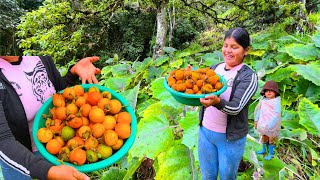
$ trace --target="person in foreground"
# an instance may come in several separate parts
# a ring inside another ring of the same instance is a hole
[[[278,137],[280,133],[281,125],[281,100],[278,85],[275,81],[267,81],[264,86],[260,93],[263,97],[259,102],[255,109],[254,127],[256,128],[261,135],[262,149],[256,152],[258,154],[266,154],[268,150],[268,155],[263,158],[266,160],[271,160],[274,156],[274,150],[276,146],[276,142]]]
[[[34,144],[32,137],[32,130],[33,120],[37,112],[45,101],[52,95],[68,86],[76,85],[80,76],[82,83],[98,83],[95,75],[100,73],[100,69],[96,68],[92,63],[99,60],[99,57],[89,57],[82,59],[72,67],[64,77],[61,76],[50,56],[0,56],[0,162],[4,178],[10,180],[10,179],[29,180],[33,178],[54,180],[69,179],[67,180],[78,179],[84,180],[90,178],[86,175],[78,171],[73,167],[65,165],[54,166],[41,157]]]
[[[225,35],[222,51],[224,62],[210,66],[216,73],[224,77],[227,81],[227,90],[219,96],[213,95],[199,99],[203,106],[200,110],[199,116],[200,120],[200,124],[198,142],[198,150],[201,174],[203,179],[217,179],[219,174],[221,180],[235,180],[240,162],[243,156],[247,132],[248,134],[248,109],[250,100],[257,90],[257,77],[253,70],[243,63],[244,58],[248,54],[250,42],[250,38],[248,33],[244,28],[237,27],[227,31]]]

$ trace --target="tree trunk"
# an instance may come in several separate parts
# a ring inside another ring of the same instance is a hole
[[[156,42],[155,47],[153,53],[153,59],[155,59],[161,55],[165,54],[164,53],[163,48],[165,47],[166,41],[167,28],[166,13],[166,7],[167,3],[165,2],[161,2],[160,6],[157,9],[157,29]]]

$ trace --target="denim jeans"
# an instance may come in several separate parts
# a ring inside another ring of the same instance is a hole
[[[15,169],[7,164],[1,160],[0,159],[0,163],[4,180],[32,180],[31,176],[25,174]],[[37,156],[41,156],[39,152],[37,151],[33,153]]]
[[[237,140],[231,141],[226,140],[226,134],[224,133],[213,132],[202,126],[201,126],[199,130],[198,149],[200,168],[203,180],[216,180],[218,177],[218,172],[221,180],[235,180],[237,175],[238,167],[242,158],[244,152],[246,137]]]

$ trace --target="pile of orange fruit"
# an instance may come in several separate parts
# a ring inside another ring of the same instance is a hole
[[[219,75],[215,73],[216,72],[208,67],[206,68],[200,68],[196,70],[192,70],[191,68],[179,69],[178,69],[171,71],[167,79],[167,82],[170,87],[175,90],[179,92],[182,92],[188,94],[206,94],[218,91],[219,90],[223,87],[223,83],[220,81],[220,77]]]
[[[45,127],[40,128],[37,132],[37,139],[43,144],[49,153],[56,156],[61,162],[69,162],[77,165],[81,165],[87,163],[93,163],[108,158],[123,146],[124,142],[131,135],[131,115],[122,109],[123,106],[119,100],[112,98],[112,95],[107,91],[100,92],[98,88],[94,86],[90,87],[86,93],[84,89],[80,84],[72,87],[68,87],[64,89],[63,93],[57,93],[52,96],[52,101],[53,107],[50,109],[48,114],[43,114],[45,121]]]

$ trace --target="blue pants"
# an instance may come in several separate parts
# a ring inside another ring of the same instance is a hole
[[[3,176],[5,180],[32,180],[32,178],[28,175],[24,174],[17,170],[13,168],[1,160],[0,159],[0,163],[2,171]],[[39,152],[37,151],[33,153],[37,156],[41,156]]]
[[[244,137],[234,141],[227,141],[225,133],[219,133],[211,131],[206,128],[201,126],[199,130],[198,149],[199,160],[200,164],[200,168],[203,180],[216,180],[218,177],[218,173],[220,173],[220,180],[235,180],[237,175],[238,167],[242,158],[244,152],[246,137]]]

